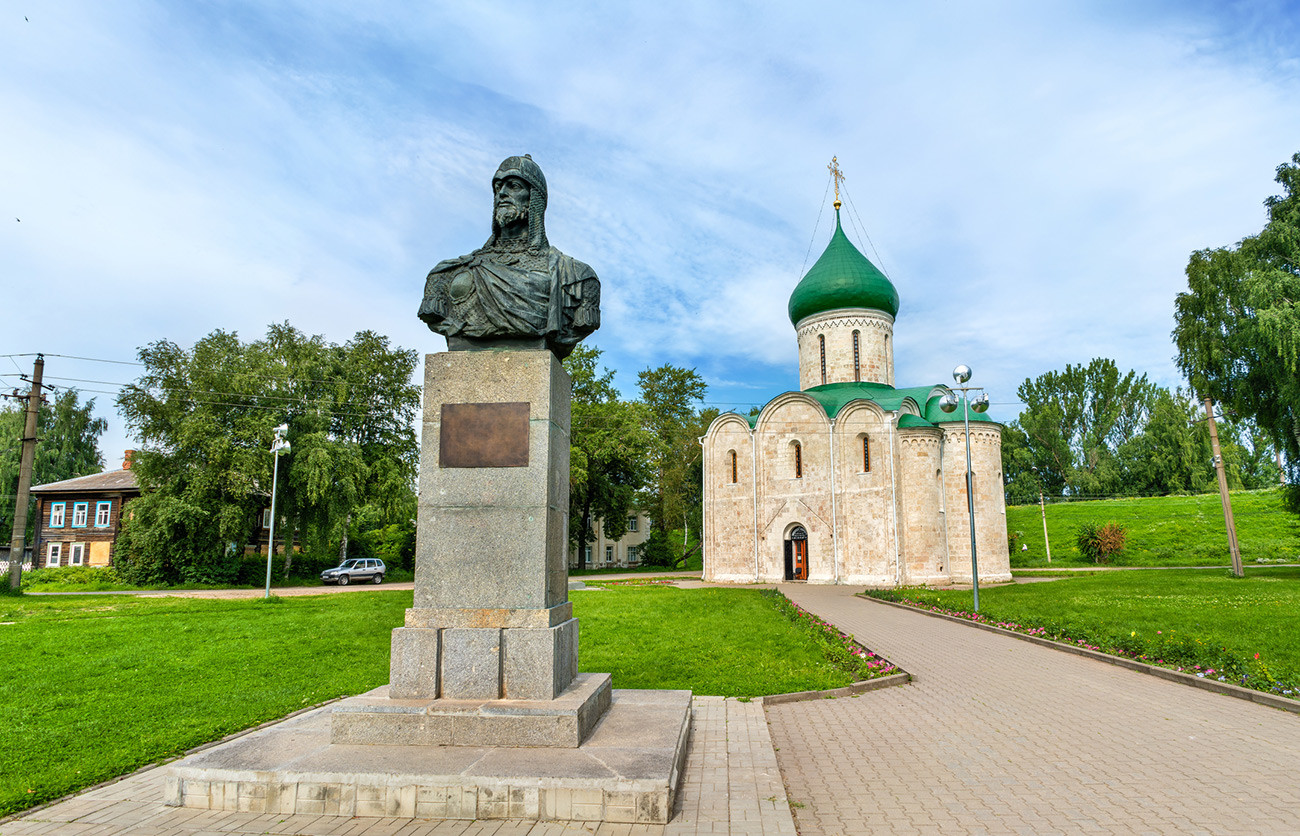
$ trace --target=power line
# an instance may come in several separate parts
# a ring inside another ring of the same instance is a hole
[[[23,374],[22,370],[11,358],[41,355],[47,357],[81,360],[114,364],[147,367],[146,363],[69,355],[42,353],[23,353],[17,354],[0,355],[11,359],[19,373]],[[287,375],[281,376],[271,375],[258,379],[281,380],[288,382],[301,382],[331,385],[341,385],[347,387],[358,387],[375,384],[354,383],[340,379],[316,379],[297,377]],[[119,386],[132,385],[106,381],[87,381]],[[78,380],[74,378],[51,376],[55,379],[70,380]],[[216,371],[210,367],[205,367],[203,371]]]
[[[133,361],[125,361],[69,355],[56,354],[41,352],[32,352],[28,353],[24,353],[1,355],[0,356],[12,358],[21,357],[38,356],[62,358],[114,364],[143,366],[145,364]]]
[[[124,384],[115,382],[79,379],[53,376],[57,379],[109,385],[121,387],[117,394],[123,389],[133,389],[145,392],[156,391],[167,393],[185,393],[202,396],[211,396],[280,401],[287,404],[302,403],[309,403],[309,398],[305,396],[278,395],[243,392],[237,392],[171,387],[157,385],[143,386],[133,383]],[[81,391],[115,394],[104,390],[85,389]],[[356,402],[346,402],[351,406]]]
[[[874,243],[866,232],[865,225],[861,223],[861,219],[858,213],[847,188],[844,191],[845,196],[848,200],[852,213],[851,222],[855,216],[854,226],[867,241],[878,261],[881,270],[889,279],[889,273],[881,257],[875,247]]]
[[[796,281],[803,276],[814,244],[826,203],[826,196],[829,194],[831,182],[833,175],[828,175],[827,184],[819,210],[818,218],[813,231],[805,258]]]
[[[305,400],[297,401],[275,406],[263,406],[255,404],[239,403],[191,398],[179,398],[186,403],[200,405],[224,406],[245,409],[256,409],[281,413],[288,412],[291,406],[300,405],[307,410],[314,410],[327,413],[331,416],[338,417],[372,417],[378,415],[391,415],[394,411],[385,409],[377,409],[364,412],[341,412],[311,404]],[[119,393],[106,390],[86,389],[80,391],[113,395]],[[259,398],[262,396],[248,396],[252,398]]]

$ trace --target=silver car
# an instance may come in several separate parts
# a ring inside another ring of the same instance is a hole
[[[387,568],[381,559],[350,559],[343,562],[340,566],[323,571],[320,576],[323,583],[336,583],[341,586],[356,582],[364,582],[368,581],[377,584],[381,584]]]

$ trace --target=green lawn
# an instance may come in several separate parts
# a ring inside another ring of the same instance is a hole
[[[1236,579],[1223,569],[1137,570],[1077,574],[1048,582],[980,588],[980,613],[986,620],[1046,629],[1048,635],[1084,640],[1105,650],[1165,661],[1173,666],[1210,668],[1231,672],[1229,678],[1251,675],[1253,686],[1269,689],[1266,673],[1295,687],[1300,680],[1300,567],[1248,567],[1246,578]],[[904,598],[967,613],[973,608],[971,591],[906,589],[868,593],[884,598]]]
[[[413,596],[409,591],[271,600],[141,599],[128,596],[80,596],[73,598],[0,598],[0,623],[0,651],[0,711],[9,744],[0,748],[0,814],[11,812],[117,775],[216,738],[342,694],[361,692],[387,681],[387,646],[391,629],[400,625]]]
[[[582,590],[573,592],[574,613],[580,620],[580,654],[582,670],[610,672],[616,688],[690,689],[701,695],[752,696],[841,687],[854,679],[826,660],[813,642],[793,627],[757,590],[715,588],[686,590],[665,586],[622,586],[604,590]]]
[[[1023,532],[1022,542],[1029,550],[1013,552],[1012,568],[1092,565],[1080,555],[1074,541],[1080,524],[1114,522],[1127,527],[1127,546],[1115,565],[1152,566],[1183,566],[1228,565],[1230,560],[1220,498],[1217,493],[1192,496],[1151,497],[1047,504],[1046,509],[1053,561],[1047,564],[1039,505],[1013,506],[1007,509],[1008,533]],[[1243,562],[1249,565],[1260,559],[1269,562],[1300,562],[1300,519],[1283,510],[1278,490],[1236,491],[1230,495]]]
[[[8,742],[0,748],[0,815],[27,808],[253,725],[338,696],[363,692],[388,681],[390,633],[413,601],[410,590],[260,600],[223,600],[105,596],[0,598],[0,715]],[[581,666],[584,671],[612,672],[617,688],[689,688],[697,693],[744,696],[840,686],[852,679],[829,663],[811,639],[753,590],[690,590],[622,587],[574,593],[575,614],[581,619]]]

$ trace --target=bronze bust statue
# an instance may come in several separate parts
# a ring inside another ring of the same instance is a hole
[[[543,225],[548,191],[541,169],[529,155],[507,157],[493,176],[494,209],[491,236],[484,246],[467,255],[438,263],[428,275],[419,316],[430,329],[447,337],[449,350],[505,348],[547,348],[563,360],[576,344],[599,327],[599,280],[591,267],[564,254],[548,243]]]

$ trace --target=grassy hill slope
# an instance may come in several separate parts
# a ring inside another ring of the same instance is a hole
[[[1182,566],[1229,565],[1230,559],[1221,504],[1217,493],[1192,496],[1149,497],[1047,504],[1046,511],[1053,563],[1047,564],[1040,511],[1037,505],[1007,507],[1008,535],[1023,532],[1020,543],[1029,549],[1021,551],[1018,545],[1011,559],[1013,568],[1092,565],[1081,556],[1075,544],[1078,527],[1084,522],[1121,524],[1127,528],[1127,546],[1114,564],[1137,566]],[[1284,510],[1278,490],[1233,491],[1231,499],[1243,561],[1247,566],[1264,562],[1300,562],[1300,519]]]

